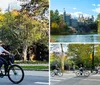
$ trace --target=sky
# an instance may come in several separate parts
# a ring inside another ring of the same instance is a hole
[[[20,0],[0,0],[0,7],[2,10],[2,12],[5,12],[10,4],[10,9],[14,9],[12,8],[16,9],[14,8],[19,9],[21,8],[19,1]],[[26,0],[24,0],[24,1],[25,1]]]
[[[58,11],[62,14],[64,10],[65,7],[66,13],[70,13],[73,17],[78,17],[80,13],[81,14],[82,14],[86,17],[88,17],[92,15],[95,17],[96,20],[98,13],[100,13],[100,0],[51,0],[50,3],[50,8],[51,10],[55,10],[58,9]]]

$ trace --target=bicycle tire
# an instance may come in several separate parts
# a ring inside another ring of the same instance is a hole
[[[80,76],[80,72],[78,71],[75,72],[76,76],[80,77],[78,76]]]
[[[23,69],[19,65],[11,65],[8,71],[8,77],[10,81],[14,83],[14,84],[18,84],[18,83],[22,82],[23,79],[24,79],[24,72]],[[13,80],[13,78],[11,77],[13,73],[14,73],[14,75],[16,77],[17,73],[16,71],[21,71],[22,75],[21,75],[21,78],[17,81],[17,80]],[[17,70],[15,71],[15,67],[17,67]],[[10,74],[11,71],[13,72]],[[13,71],[15,71],[15,73]],[[18,69],[19,69],[19,70]]]
[[[63,76],[63,72],[58,72],[58,76],[60,77]]]
[[[51,72],[51,76],[54,77],[55,76],[55,72]]]
[[[87,70],[84,74],[87,78],[90,74]]]

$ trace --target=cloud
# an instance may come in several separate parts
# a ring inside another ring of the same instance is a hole
[[[72,13],[65,13],[67,14],[71,14],[72,19],[73,18],[77,18],[76,19],[80,16],[78,15],[82,15],[86,18],[87,17],[92,17],[90,16],[92,15],[81,12],[76,12]],[[96,16],[94,16],[94,21],[96,18]],[[63,12],[60,12],[60,14],[63,14]]]
[[[70,14],[74,17],[79,17],[79,15],[83,15],[85,17],[90,17],[91,15],[81,12],[75,12]]]
[[[76,10],[78,8],[73,8],[73,10]]]
[[[63,12],[59,12],[59,14],[63,14]]]
[[[94,6],[96,6],[96,4],[91,4]]]
[[[99,6],[100,6],[100,4],[96,5]]]
[[[100,13],[100,7],[97,8],[92,10],[93,12]]]
[[[85,17],[91,17],[91,15],[81,12],[76,12],[72,13],[65,13],[67,14],[71,14],[74,19],[75,17],[78,18],[80,16],[78,15],[83,15]],[[63,14],[63,12],[59,12],[59,14]]]

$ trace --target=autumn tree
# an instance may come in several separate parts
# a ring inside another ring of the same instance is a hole
[[[1,31],[0,29],[1,40],[11,45],[17,49],[17,48],[22,47],[23,50],[22,51],[23,55],[22,56],[24,60],[27,60],[27,52],[28,46],[29,46],[34,42],[40,42],[48,46],[48,36],[49,21],[45,12],[47,11],[48,7],[48,0],[37,0],[37,1],[33,0],[31,3],[25,4],[27,5],[22,6],[21,10],[15,10],[9,11],[7,12],[3,15],[4,19],[5,20],[1,21]],[[34,1],[34,4],[33,2]]]
[[[50,26],[51,30],[51,34],[67,34],[69,29],[68,28],[67,24],[65,23],[63,19],[63,15],[58,12],[60,11],[57,10],[53,11],[52,9],[50,12],[50,24],[51,22]]]
[[[68,52],[70,56],[73,56],[73,60],[76,64],[77,65],[83,64],[85,66],[90,68],[92,64],[92,56],[91,56],[93,53],[94,51],[94,65],[98,65],[100,62],[99,58],[100,60],[99,56],[100,56],[99,50],[100,52],[99,48],[100,50],[100,45],[90,44],[69,44],[68,47]],[[94,45],[94,50],[93,48]]]

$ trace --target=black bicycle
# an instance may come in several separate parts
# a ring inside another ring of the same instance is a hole
[[[17,84],[21,82],[22,82],[22,81],[24,78],[24,72],[22,68],[18,65],[15,65],[14,62],[14,56],[12,55],[2,55],[1,57],[0,55],[0,59],[4,62],[4,67],[2,66],[4,69],[4,71],[2,68],[0,75],[1,78],[5,77],[3,76],[8,76],[9,80],[15,84]]]

